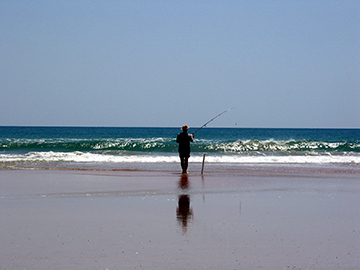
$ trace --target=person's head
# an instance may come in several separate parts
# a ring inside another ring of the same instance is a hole
[[[181,129],[182,130],[184,131],[182,132],[187,132],[189,128],[187,125],[183,125]]]

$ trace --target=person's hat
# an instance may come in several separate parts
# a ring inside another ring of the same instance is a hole
[[[182,130],[188,130],[190,128],[186,125],[183,125],[181,129]]]

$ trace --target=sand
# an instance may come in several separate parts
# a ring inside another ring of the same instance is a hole
[[[359,213],[360,193],[359,171],[307,170],[300,171],[292,168],[272,169],[264,167],[214,170],[203,176],[190,172],[188,176],[182,176],[175,171],[90,171],[52,170],[0,170],[0,207],[1,211],[0,258],[0,269],[360,269],[360,217]]]

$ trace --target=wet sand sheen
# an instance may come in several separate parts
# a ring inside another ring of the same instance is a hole
[[[1,208],[0,269],[260,269],[360,269],[360,238],[358,206],[360,201],[359,173],[300,171],[279,169],[266,174],[266,167],[260,170],[234,171],[230,169],[219,172],[209,171],[203,177],[197,174],[181,175],[171,171],[112,171],[14,170],[0,171],[0,204]]]

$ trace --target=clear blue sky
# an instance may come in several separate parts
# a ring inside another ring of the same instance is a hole
[[[360,1],[338,0],[270,1],[167,1],[136,0],[132,1],[35,1],[1,0],[0,5],[0,125],[91,126],[144,126],[175,127],[187,124],[194,127],[199,126],[217,114],[231,107],[237,107],[214,121],[208,126],[245,127],[316,128],[331,127],[360,128]]]

